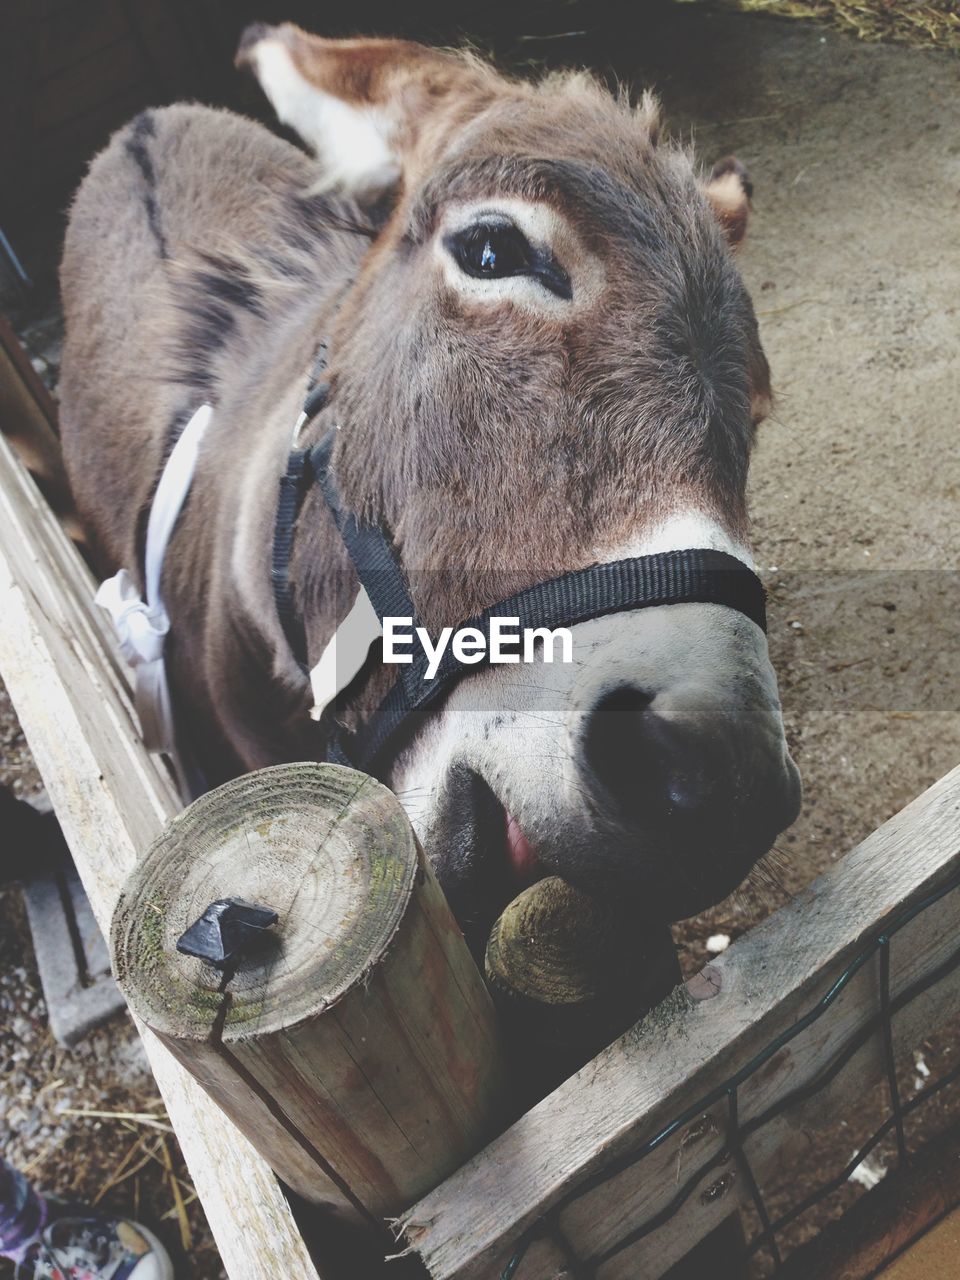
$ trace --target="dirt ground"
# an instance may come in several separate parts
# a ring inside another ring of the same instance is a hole
[[[868,44],[815,26],[680,7],[641,23],[596,22],[587,5],[563,8],[563,22],[540,20],[533,33],[547,38],[503,45],[513,55],[587,64],[660,89],[674,132],[693,136],[704,163],[734,150],[747,164],[756,185],[755,216],[742,258],[780,398],[777,413],[762,428],[751,482],[758,560],[771,591],[771,646],[780,678],[789,738],[806,785],[803,816],[781,842],[768,871],[707,916],[678,929],[686,969],[698,968],[712,933],[736,937],[806,884],[926,786],[960,762],[960,532],[958,302],[960,298],[958,60],[947,54]],[[70,1055],[57,1051],[48,1037],[17,890],[0,893],[0,1112],[5,1154],[30,1167],[37,1181],[90,1195],[100,1188],[133,1143],[152,1151],[160,1130],[136,1122],[63,1115],[63,1108],[160,1112],[131,1031],[121,1020]],[[104,1202],[128,1213],[138,1207],[156,1222],[174,1203],[158,1150],[140,1173],[117,1184]],[[0,699],[0,777],[28,790],[37,783],[14,716]],[[208,1241],[195,1215],[196,1246],[177,1274],[200,1279],[219,1273]],[[921,1048],[934,1072],[951,1048],[933,1043]],[[177,1224],[168,1218],[161,1234],[176,1246]],[[563,28],[587,33],[556,39]]]
[[[960,126],[957,115],[959,62],[951,56],[863,43],[803,24],[716,17],[704,62],[676,57],[683,35],[675,29],[665,48],[645,53],[675,125],[694,128],[698,152],[707,160],[734,149],[748,165],[756,185],[755,214],[742,258],[774,376],[779,409],[760,431],[751,484],[757,558],[772,593],[770,637],[792,746],[806,785],[803,817],[781,843],[778,875],[794,892],[960,759],[960,610],[960,456],[957,445],[960,393],[957,218],[960,213]],[[711,920],[739,932],[735,916],[721,909]]]

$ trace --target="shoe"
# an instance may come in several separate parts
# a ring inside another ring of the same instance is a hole
[[[173,1280],[174,1275],[171,1261],[164,1247],[148,1229],[136,1222],[93,1214],[67,1210],[64,1216],[55,1216],[42,1231],[39,1240],[27,1248],[14,1273],[15,1280]],[[55,1214],[56,1205],[48,1201]]]

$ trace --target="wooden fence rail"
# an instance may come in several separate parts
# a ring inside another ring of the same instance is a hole
[[[749,1181],[737,1159],[722,1157],[728,1142],[729,1098],[724,1095],[691,1117],[636,1163],[628,1158],[743,1069],[823,998],[871,939],[949,880],[960,866],[960,769],[955,769],[872,835],[796,899],[712,961],[701,978],[676,993],[403,1217],[407,1238],[437,1280],[497,1280],[531,1227],[550,1210],[551,1233],[532,1244],[514,1271],[516,1280],[554,1280],[574,1259],[590,1263],[597,1280],[655,1280],[736,1206],[751,1200]],[[822,1076],[854,1036],[879,1015],[880,961],[876,951],[833,999],[827,1011],[744,1079],[736,1092],[740,1128]],[[849,1111],[886,1072],[882,1035],[872,1033],[827,1087],[790,1105],[745,1141],[745,1151],[760,1185],[783,1171],[818,1133]],[[893,999],[954,955],[960,936],[960,891],[953,891],[915,916],[890,941],[890,991]],[[904,1060],[925,1036],[960,1009],[960,966],[894,1014],[895,1053]],[[623,1248],[639,1227],[667,1208],[698,1169],[706,1171],[668,1223]]]

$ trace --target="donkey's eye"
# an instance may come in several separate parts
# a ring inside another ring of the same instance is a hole
[[[448,246],[458,264],[465,273],[476,278],[496,279],[527,273],[531,270],[532,248],[515,227],[508,225],[488,225],[480,224],[449,236]]]
[[[480,223],[448,236],[445,243],[460,268],[465,274],[478,279],[501,279],[523,275],[533,276],[552,292],[561,297],[571,298],[570,280],[551,257],[533,248],[516,227],[508,223]]]

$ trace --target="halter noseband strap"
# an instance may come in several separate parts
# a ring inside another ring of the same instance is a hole
[[[608,614],[677,603],[714,603],[738,610],[765,631],[765,590],[758,576],[737,557],[710,548],[670,551],[594,565],[541,582],[501,601],[461,625],[484,633],[489,654],[491,618],[519,618],[519,627],[567,627]],[[343,508],[330,464],[337,431],[334,427],[315,447],[291,452],[280,489],[274,540],[272,575],[278,613],[290,647],[305,673],[307,669],[305,634],[287,574],[296,520],[308,489],[319,484],[358,577],[381,623],[385,617],[408,617],[421,626],[401,568],[388,535],[381,526],[361,522]],[[405,723],[426,710],[479,665],[460,663],[448,646],[433,679],[425,679],[428,662],[426,653],[414,654],[412,663],[398,666],[394,685],[361,729],[353,735],[333,724],[327,758],[371,773]]]

